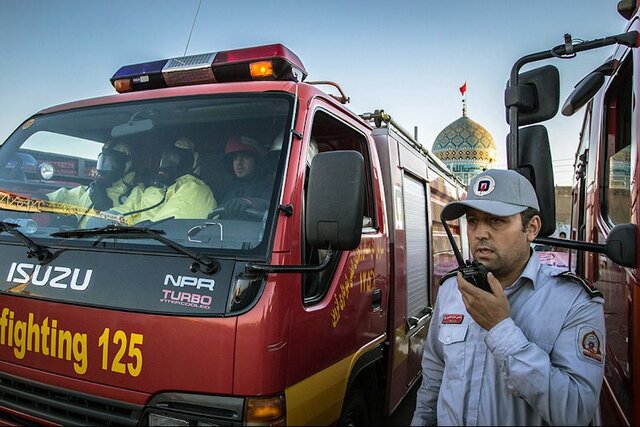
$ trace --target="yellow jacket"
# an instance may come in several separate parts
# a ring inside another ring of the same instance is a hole
[[[52,201],[64,203],[81,207],[88,209],[94,207],[90,198],[88,186],[81,185],[73,188],[61,188],[53,192],[47,194],[48,199]],[[134,184],[135,178],[135,172],[130,172],[123,178],[115,182],[106,189],[107,196],[113,201],[113,207],[118,207],[120,204],[120,196],[125,195]],[[79,226],[83,227],[88,219],[85,215],[79,221]]]
[[[132,214],[133,224],[146,220],[157,221],[170,217],[175,217],[176,219],[199,218],[205,219],[211,210],[215,208],[217,204],[210,189],[204,182],[192,175],[184,175],[177,179],[175,183],[168,187],[165,195],[161,188],[151,186],[146,188],[138,187],[134,188],[125,202],[121,205],[114,208],[113,210],[125,215],[131,212],[142,210],[142,212]]]

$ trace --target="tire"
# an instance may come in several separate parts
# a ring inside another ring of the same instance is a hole
[[[367,426],[371,425],[369,409],[366,401],[364,393],[360,387],[353,387],[348,393],[346,397],[339,423],[340,426]]]

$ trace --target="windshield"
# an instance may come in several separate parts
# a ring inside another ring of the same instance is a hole
[[[61,231],[102,227],[112,224],[147,227],[159,222],[166,238],[199,252],[224,254],[237,252],[265,256],[269,247],[271,230],[280,191],[283,147],[289,142],[283,138],[291,122],[292,96],[285,94],[235,94],[177,98],[106,105],[37,116],[25,122],[0,148],[0,221],[19,224],[20,231],[36,242],[49,245],[87,245],[100,240],[112,245],[143,250],[172,251],[167,246],[153,239],[123,239],[86,236],[82,239],[72,239],[51,235]],[[0,239],[13,239],[5,232]]]

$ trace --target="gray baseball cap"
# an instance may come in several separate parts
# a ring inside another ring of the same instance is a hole
[[[528,208],[534,208],[539,211],[538,199],[531,183],[523,176],[512,170],[492,169],[480,173],[473,178],[468,185],[466,200],[452,202],[443,207],[442,216],[445,220],[452,220],[466,214],[469,207],[492,215],[503,217],[510,216],[522,212]]]

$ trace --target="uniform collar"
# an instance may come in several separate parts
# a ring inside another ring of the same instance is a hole
[[[523,284],[529,282],[533,284],[534,290],[538,286],[536,279],[540,267],[540,263],[538,258],[535,252],[531,251],[529,259],[524,269],[520,275],[513,284],[505,289],[513,288],[513,289],[517,288]]]

